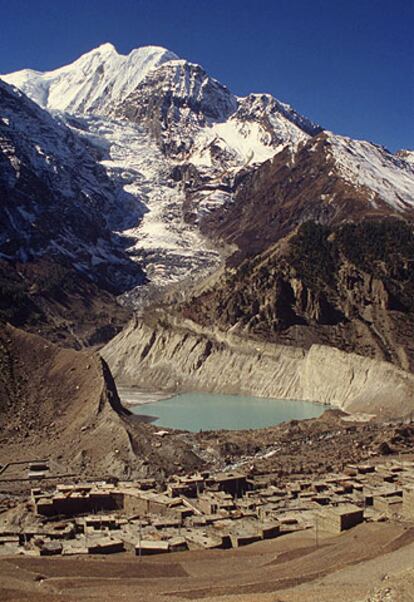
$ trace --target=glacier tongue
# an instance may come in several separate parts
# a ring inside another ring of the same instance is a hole
[[[196,227],[184,222],[182,209],[185,198],[185,193],[178,184],[172,181],[170,174],[174,164],[164,156],[154,140],[144,128],[130,122],[124,122],[97,116],[88,116],[71,120],[71,126],[82,136],[88,139],[101,155],[101,162],[110,177],[130,195],[136,198],[138,204],[144,207],[144,215],[138,226],[123,230],[120,234],[124,239],[127,251],[131,257],[140,263],[153,285],[158,288],[172,285],[185,278],[206,274],[219,265],[221,260],[218,251],[212,248]],[[128,297],[139,296],[139,290]]]

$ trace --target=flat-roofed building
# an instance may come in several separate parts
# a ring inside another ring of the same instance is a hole
[[[123,542],[119,539],[112,538],[108,537],[102,537],[96,539],[92,541],[87,540],[86,544],[88,549],[88,554],[109,554],[123,552],[125,548]]]
[[[203,477],[199,475],[192,475],[194,476],[184,477],[178,476],[173,480],[168,483],[167,488],[167,494],[172,497],[187,496],[185,497],[196,498],[203,490],[204,492],[205,482]]]
[[[136,555],[150,555],[166,553],[170,552],[168,541],[143,540],[135,546],[135,551]]]
[[[389,496],[387,497],[379,496],[374,497],[374,502],[373,506],[376,511],[384,514],[389,517],[397,515],[402,512],[402,508],[403,502],[402,497],[398,496]]]
[[[328,508],[324,511],[318,514],[317,521],[318,528],[322,531],[325,531],[331,533],[340,533],[345,530],[349,529],[363,522],[363,509],[353,504],[343,504],[332,508]]]
[[[262,524],[261,529],[261,534],[263,539],[271,539],[279,536],[280,534],[280,526],[279,522],[275,522],[269,523],[270,522],[266,522]]]
[[[216,490],[223,491],[230,494],[234,497],[241,497],[250,487],[247,481],[247,478],[245,474],[237,472],[225,472],[223,473],[218,473],[206,480],[206,488]]]
[[[244,530],[245,529],[240,529],[230,534],[231,542],[233,548],[237,548],[242,546],[251,544],[261,540],[263,535],[258,531],[248,529]]]

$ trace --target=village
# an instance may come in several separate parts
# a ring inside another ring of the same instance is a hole
[[[0,555],[54,556],[58,555],[69,556],[126,552],[140,557],[150,555],[189,550],[234,548],[304,530],[313,532],[317,546],[320,537],[337,535],[363,522],[380,522],[392,519],[408,525],[414,523],[414,461],[397,458],[379,462],[348,464],[341,473],[330,473],[316,479],[301,478],[282,483],[277,475],[271,473],[250,475],[240,470],[215,473],[204,472],[192,475],[171,476],[162,491],[153,478],[134,481],[99,481],[80,483],[60,483],[56,485],[32,488],[30,498],[20,504],[20,518],[16,521],[16,508],[0,513]],[[20,463],[19,469],[38,481],[46,483],[49,466],[46,462]]]

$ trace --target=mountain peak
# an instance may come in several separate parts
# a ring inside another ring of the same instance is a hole
[[[44,108],[82,114],[89,113],[106,113],[108,108],[127,96],[149,72],[170,61],[178,58],[175,54],[159,46],[146,46],[134,49],[127,55],[119,54],[112,43],[107,42],[81,56],[72,63],[48,72],[33,71],[29,69],[1,76],[5,81],[17,87]]]
[[[95,51],[106,52],[116,52],[117,54],[117,51],[115,47],[112,43],[108,42],[102,44],[95,49]]]
[[[131,50],[128,56],[134,55],[136,54],[140,54],[144,55],[145,54],[149,55],[154,54],[163,54],[167,53],[175,58],[170,60],[178,59],[177,55],[168,49],[164,47],[156,45],[145,45],[147,46],[142,46],[135,48]]]

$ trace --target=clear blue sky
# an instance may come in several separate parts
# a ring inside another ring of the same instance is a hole
[[[0,74],[27,67],[43,70],[61,66],[101,43],[111,41],[122,54],[142,45],[153,44],[165,46],[184,58],[202,64],[209,73],[230,87],[235,94],[244,95],[250,92],[269,92],[293,105],[297,110],[335,132],[372,140],[393,149],[414,147],[414,0],[85,0],[0,0]]]

